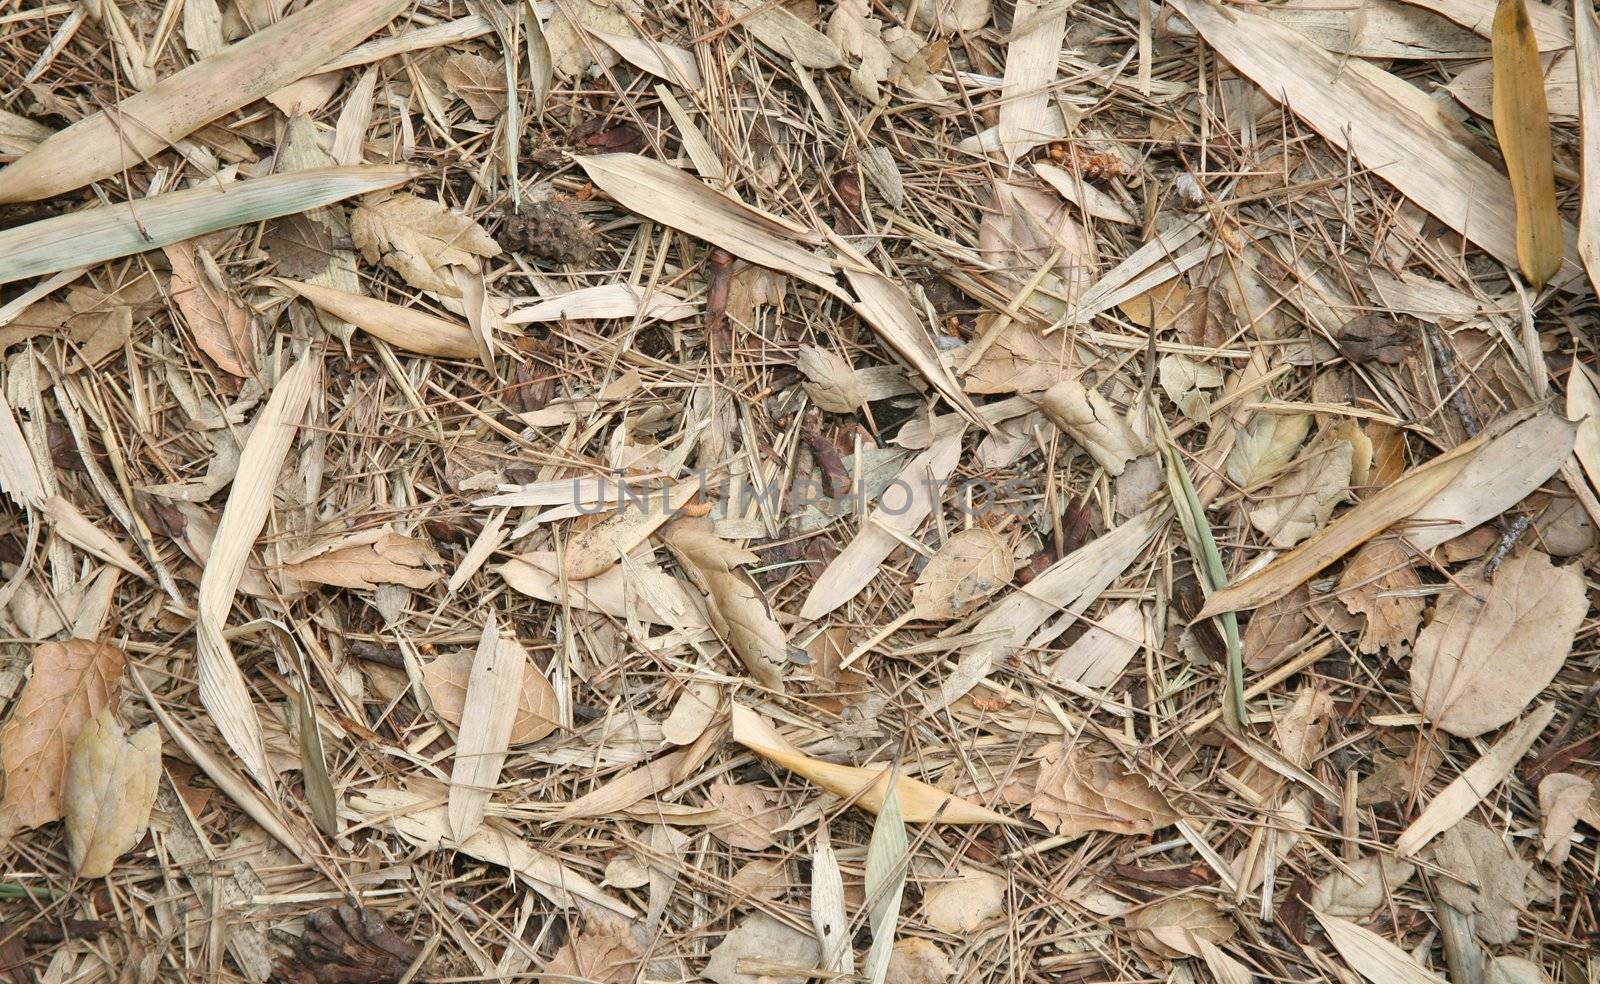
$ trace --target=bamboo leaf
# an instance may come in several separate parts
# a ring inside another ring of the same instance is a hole
[[[1524,0],[1500,0],[1494,19],[1492,44],[1494,79],[1492,103],[1494,126],[1506,163],[1516,208],[1516,253],[1522,273],[1535,287],[1542,288],[1559,270],[1563,259],[1562,225],[1557,206],[1553,169],[1553,154],[1542,61]]]
[[[906,878],[909,852],[907,834],[897,793],[898,784],[885,775],[883,785],[886,791],[868,847],[864,886],[870,915],[871,943],[863,965],[863,976],[872,984],[883,984],[888,971]]]

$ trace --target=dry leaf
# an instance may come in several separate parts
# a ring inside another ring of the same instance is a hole
[[[1440,602],[1433,620],[1418,636],[1411,664],[1411,689],[1418,711],[1443,730],[1462,737],[1475,737],[1509,722],[1552,681],[1566,660],[1589,605],[1584,579],[1576,566],[1554,567],[1547,555],[1535,550],[1505,561],[1489,585],[1473,578]]]
[[[879,87],[887,78],[894,61],[881,36],[883,23],[871,15],[868,0],[840,0],[829,19],[826,32],[843,54],[857,62],[850,74],[851,86],[864,98],[871,102],[879,101]]]
[[[643,12],[633,0],[574,0],[556,7],[542,28],[554,72],[566,80],[581,75],[597,64],[606,69],[617,63],[617,57],[609,47],[586,40],[585,34],[592,31],[628,37],[638,36],[635,24],[642,20]]]
[[[1526,958],[1508,955],[1491,957],[1486,968],[1484,979],[1485,984],[1553,984],[1551,978],[1543,972],[1539,965]]]
[[[710,826],[707,831],[732,847],[755,851],[765,850],[777,843],[773,831],[779,820],[773,809],[770,797],[764,789],[752,783],[735,783],[719,780],[712,783],[707,791],[708,801],[722,811],[727,820]]]
[[[646,490],[646,501],[640,503],[623,500],[614,514],[577,531],[566,543],[562,557],[562,573],[570,581],[581,581],[602,575],[646,540],[700,492],[700,482],[692,480],[678,483],[669,489]]]
[[[1538,791],[1541,819],[1541,855],[1555,865],[1564,863],[1571,849],[1571,836],[1579,819],[1595,817],[1592,804],[1597,794],[1594,781],[1568,773],[1552,773],[1540,781]]]
[[[1194,300],[1182,277],[1172,277],[1118,304],[1118,308],[1129,320],[1142,327],[1158,331],[1166,330],[1193,308]]]
[[[376,201],[363,202],[351,215],[351,236],[368,263],[382,262],[414,287],[450,297],[462,296],[449,267],[455,265],[477,273],[480,269],[479,258],[500,255],[500,245],[472,219],[451,211],[438,202],[402,193]]]
[[[663,741],[667,744],[683,746],[693,744],[707,728],[719,709],[721,690],[716,683],[704,680],[692,681],[684,687],[670,714],[662,724]]]
[[[361,328],[368,333],[403,350],[423,355],[470,360],[478,355],[479,347],[471,328],[427,313],[412,307],[406,307],[314,284],[278,279],[276,283],[310,302],[319,309]]]
[[[359,590],[371,590],[382,584],[401,584],[413,589],[427,588],[438,581],[441,575],[424,564],[442,565],[442,560],[429,544],[385,529],[342,538],[314,549],[307,558],[304,551],[278,569],[285,575],[299,581],[344,587]]]
[[[103,528],[89,520],[67,499],[58,494],[46,499],[40,510],[50,522],[55,533],[63,539],[92,555],[148,581],[149,575],[125,547]]]
[[[1146,443],[1134,432],[1125,419],[1098,390],[1087,388],[1077,380],[1065,379],[1055,384],[1038,399],[1039,409],[1058,427],[1077,443],[1112,476],[1120,475],[1128,462],[1140,454]]]
[[[43,300],[30,305],[0,330],[0,347],[6,347],[39,334],[61,332],[75,346],[83,365],[97,365],[113,354],[122,352],[131,336],[135,321],[153,310],[151,303],[159,299],[159,291],[153,276],[137,276],[111,292],[92,287],[73,287],[67,292],[63,301]]]
[[[757,556],[717,536],[708,516],[674,520],[656,533],[706,594],[711,624],[758,683],[771,690],[782,691],[782,670],[788,659],[787,635],[775,619],[768,600],[742,565],[760,562]]]
[[[441,655],[422,665],[422,682],[435,711],[441,718],[456,728],[461,727],[467,688],[475,651],[461,650]],[[510,737],[510,745],[522,745],[537,741],[554,731],[558,727],[559,709],[555,693],[548,681],[534,666],[527,666],[522,673],[520,693]]]
[[[468,677],[449,785],[448,818],[452,834],[458,842],[466,842],[480,827],[488,801],[497,786],[512,734],[519,703],[504,698],[511,693],[520,693],[529,660],[519,643],[501,636],[492,610],[486,619]]]
[[[619,856],[611,860],[606,867],[602,885],[626,890],[643,887],[649,883],[650,879],[649,869],[633,856]]]
[[[886,972],[883,984],[946,984],[957,972],[956,967],[942,949],[929,940],[919,937],[905,937],[895,943]]]
[[[874,814],[881,810],[885,796],[886,778],[890,771],[887,767],[866,768],[835,764],[809,756],[794,747],[753,710],[736,702],[732,706],[734,740],[752,751]],[[899,775],[895,787],[903,819],[912,823],[938,822],[955,824],[1016,823],[1002,815],[904,775]]]
[[[1057,74],[1059,57],[1065,35],[1067,8],[1036,0],[1019,0],[1015,8],[1007,51],[997,124],[997,141],[1007,159],[1020,159],[1028,150],[1051,139],[1050,90]]]
[[[1004,539],[990,530],[977,527],[960,531],[950,537],[925,567],[913,588],[912,600],[917,619],[942,620],[964,617],[992,595],[1010,584],[1016,561],[1013,551]]]
[[[1072,217],[1072,210],[1057,195],[1038,187],[1003,181],[993,185],[993,209],[984,216],[979,228],[979,254],[986,262],[1004,273],[1007,280],[1019,287],[1034,280],[1053,254],[1060,253],[1041,284],[1048,292],[1033,295],[1029,302],[1052,316],[1060,314],[1088,288],[1098,265],[1098,248],[1093,237]]]
[[[751,961],[765,965],[807,969],[815,967],[820,956],[820,948],[813,936],[799,931],[759,910],[744,918],[711,953],[711,957],[699,975],[717,984],[788,984],[796,978],[747,972],[737,969],[742,962]]]
[[[816,29],[787,7],[747,0],[731,0],[730,10],[756,39],[786,60],[791,59],[803,67],[814,69],[828,69],[844,64],[842,55],[832,39]]]
[[[935,929],[958,936],[973,933],[1005,910],[1007,883],[1002,876],[975,869],[964,869],[956,879],[938,883],[924,891],[923,919]]]
[[[250,311],[228,291],[214,260],[199,244],[191,241],[166,247],[165,252],[172,267],[169,292],[181,311],[201,350],[226,372],[242,377],[251,375],[254,358],[249,331]]]
[[[1241,641],[1241,650],[1245,666],[1256,672],[1275,666],[1311,625],[1309,593],[1303,586],[1281,597],[1264,605],[1251,614]]]
[[[1198,422],[1208,421],[1210,416],[1210,399],[1205,390],[1220,387],[1223,383],[1222,372],[1209,363],[1200,363],[1181,355],[1166,355],[1158,362],[1158,379],[1165,393],[1188,419]]]
[[[133,849],[145,835],[161,772],[160,737],[155,724],[145,726],[130,737],[125,734],[109,703],[84,724],[74,744],[65,772],[62,790],[69,856],[77,877],[99,878],[109,874],[119,856]]]
[[[1148,948],[1166,958],[1201,956],[1200,940],[1215,944],[1230,940],[1236,932],[1235,924],[1214,902],[1194,896],[1181,896],[1161,901],[1129,913],[1122,918],[1127,926],[1134,930],[1135,937]]]
[[[506,75],[503,69],[481,56],[470,54],[456,54],[445,60],[442,79],[451,94],[466,104],[474,117],[481,121],[495,121],[505,112],[507,103]]]
[[[1047,745],[1039,753],[1039,772],[1029,805],[1030,815],[1063,837],[1076,838],[1095,830],[1124,834],[1148,835],[1177,821],[1178,817],[1160,793],[1142,776],[1127,770],[1118,760],[1068,748],[1058,742]]]
[[[814,404],[823,410],[835,413],[853,413],[866,403],[866,391],[855,369],[845,358],[830,350],[801,344],[795,364],[805,378],[804,389]]]
[[[1582,166],[1579,216],[1578,251],[1588,272],[1592,287],[1600,284],[1600,21],[1593,7],[1575,3],[1573,30],[1575,69],[1580,110],[1579,124]],[[1600,482],[1591,471],[1591,481]]]
[[[1384,758],[1376,769],[1358,783],[1356,803],[1363,807],[1405,800],[1428,786],[1442,761],[1442,755],[1433,741],[1421,740],[1414,744],[1408,753]]]
[[[1443,978],[1425,969],[1399,947],[1370,931],[1339,917],[1314,911],[1335,950],[1364,977],[1373,984],[1449,984]]]
[[[1086,630],[1060,657],[1052,669],[1051,676],[1059,680],[1071,680],[1095,689],[1109,688],[1118,681],[1129,662],[1148,644],[1147,617],[1142,605],[1135,599],[1117,605]]]
[[[1412,592],[1423,584],[1413,565],[1411,552],[1398,539],[1380,538],[1364,544],[1347,563],[1338,581],[1336,593],[1350,613],[1365,616],[1358,650],[1367,655],[1386,649],[1397,656],[1409,650],[1422,621],[1426,600]]]
[[[1535,288],[1541,288],[1560,270],[1564,250],[1562,222],[1557,207],[1553,167],[1553,154],[1542,61],[1524,0],[1499,0],[1493,24],[1492,46],[1494,70],[1493,101],[1494,129],[1507,167],[1516,208],[1516,251],[1521,271]]]
[[[1306,459],[1278,481],[1273,487],[1248,513],[1252,525],[1267,536],[1274,547],[1288,548],[1310,536],[1328,521],[1336,505],[1348,497],[1353,449],[1349,441],[1339,440],[1311,452]]]
[[[1363,918],[1375,912],[1391,898],[1393,892],[1408,883],[1415,876],[1416,868],[1409,862],[1380,855],[1365,855],[1345,864],[1346,870],[1335,870],[1318,882],[1309,901],[1313,908],[1330,915],[1346,918]]]
[[[1275,477],[1294,460],[1301,444],[1309,432],[1312,421],[1311,415],[1294,413],[1259,413],[1239,432],[1227,459],[1226,470],[1229,478],[1238,485],[1248,489]]]
[[[1474,927],[1478,936],[1490,944],[1507,944],[1516,940],[1518,916],[1529,903],[1526,882],[1533,865],[1517,856],[1499,833],[1466,819],[1448,830],[1436,841],[1432,853],[1432,862],[1450,876],[1433,878],[1434,889],[1441,899],[1463,913],[1476,916]]]
[[[572,981],[598,982],[602,984],[631,984],[638,976],[644,958],[630,931],[628,923],[611,915],[595,913],[584,918],[580,927],[573,931],[561,948],[543,969],[539,979],[554,984]]]
[[[122,651],[111,645],[88,640],[72,639],[62,642],[46,642],[34,647],[31,674],[0,732],[0,759],[5,775],[4,801],[0,801],[0,831],[7,834],[53,821],[63,816],[62,783],[72,751],[88,719],[111,704],[127,661]]]

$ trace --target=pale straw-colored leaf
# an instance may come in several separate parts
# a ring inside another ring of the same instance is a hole
[[[886,788],[869,843],[865,867],[865,890],[871,936],[871,942],[863,963],[862,974],[870,984],[883,984],[888,971],[908,868],[909,856],[907,833],[900,806],[897,784],[886,777],[881,784]]]
[[[501,637],[493,611],[489,612],[470,671],[454,755],[448,801],[448,817],[452,833],[458,842],[466,842],[482,824],[485,808],[498,782],[515,725],[523,676],[529,660],[517,641]]]
[[[848,918],[846,913],[844,887],[837,857],[832,847],[826,821],[818,824],[815,846],[813,850],[810,910],[822,956],[821,969],[842,974],[854,973],[854,955]]]
[[[274,282],[323,310],[355,325],[373,336],[408,352],[447,358],[469,359],[477,357],[479,350],[477,341],[470,327],[416,309],[309,283],[278,278]]]

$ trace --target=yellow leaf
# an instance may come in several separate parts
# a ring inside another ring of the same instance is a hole
[[[86,722],[74,744],[62,786],[69,854],[76,875],[88,878],[103,877],[109,873],[118,857],[136,846],[147,828],[160,776],[160,737],[155,724],[150,724],[128,737],[108,705]]]
[[[854,800],[854,804],[876,816],[884,806],[888,767],[870,768],[842,765],[814,758],[794,747],[752,709],[735,702],[732,707],[733,737],[735,741],[772,762],[796,773],[840,797]],[[1017,825],[1016,821],[910,777],[898,776],[895,788],[903,821],[916,823],[937,822],[964,825],[990,823]]]
[[[1553,168],[1553,154],[1542,64],[1525,0],[1500,0],[1494,20],[1492,43],[1494,78],[1492,105],[1495,131],[1505,159],[1516,208],[1517,256],[1522,273],[1536,287],[1543,287],[1561,266],[1563,250],[1561,222],[1556,201]]]

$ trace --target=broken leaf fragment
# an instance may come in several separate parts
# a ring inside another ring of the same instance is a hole
[[[1038,398],[1038,405],[1048,419],[1075,441],[1098,463],[1114,476],[1120,475],[1129,461],[1138,456],[1146,444],[1132,429],[1123,417],[1103,395],[1073,379],[1063,379]]]
[[[924,569],[913,588],[912,597],[916,618],[931,620],[959,618],[969,614],[993,594],[1010,585],[1015,565],[1015,555],[1006,541],[991,530],[976,527],[956,532],[939,550]]]
[[[110,872],[117,858],[134,848],[143,837],[149,821],[161,772],[160,737],[156,724],[150,724],[128,737],[108,704],[85,723],[74,744],[62,784],[69,856],[76,874],[84,878],[102,878]]]
[[[440,203],[403,192],[375,201],[364,202],[351,214],[351,236],[368,263],[382,262],[412,286],[450,297],[462,296],[449,267],[459,266],[476,273],[480,270],[480,258],[496,256],[502,251],[498,243],[472,219],[450,210]]]

